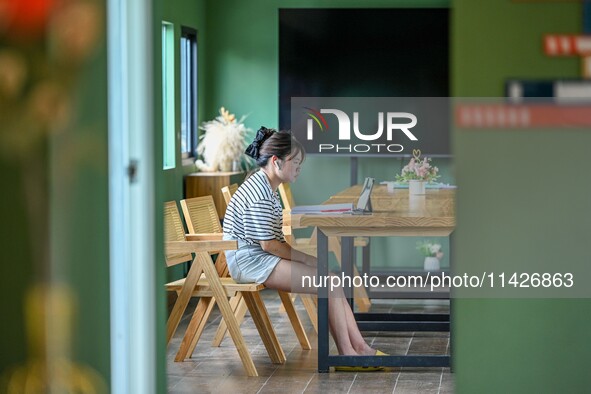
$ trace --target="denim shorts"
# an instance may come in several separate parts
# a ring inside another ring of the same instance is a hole
[[[231,277],[238,283],[264,283],[268,278],[281,259],[279,256],[276,256],[262,250],[261,246],[257,244],[253,245],[242,244],[239,240],[239,248],[236,250],[229,250],[225,251],[228,267]]]

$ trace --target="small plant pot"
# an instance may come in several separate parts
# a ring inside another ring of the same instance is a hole
[[[438,258],[436,257],[425,257],[424,264],[424,270],[427,271],[439,271],[440,269],[440,262]]]

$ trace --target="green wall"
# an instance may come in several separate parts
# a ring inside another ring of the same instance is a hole
[[[198,121],[199,125],[212,117],[206,111],[206,104],[209,100],[206,93],[210,82],[207,77],[208,67],[206,60],[208,56],[209,39],[206,27],[206,0],[167,0],[165,1],[156,1],[156,29],[159,33],[161,21],[173,22],[175,34],[175,64],[176,104],[175,108],[176,126],[176,165],[174,169],[162,170],[162,140],[158,137],[162,131],[162,122],[160,117],[155,125],[157,146],[160,150],[157,157],[163,179],[160,192],[165,200],[178,200],[182,197],[183,189],[183,175],[195,171],[194,163],[189,160],[183,161],[179,155],[180,149],[180,53],[179,45],[181,30],[181,26],[191,27],[197,30],[198,39]],[[159,110],[155,112],[161,113],[161,69],[159,65],[155,70],[155,96],[159,101],[155,104]],[[154,46],[155,59],[160,60],[161,46],[159,35]]]
[[[107,67],[105,36],[101,42],[100,51],[84,70],[77,87],[73,124],[62,134],[57,135],[51,139],[49,167],[50,175],[50,224],[51,254],[55,282],[64,283],[72,289],[77,300],[77,316],[73,347],[75,358],[96,367],[108,382],[110,374],[110,352],[107,345],[110,341],[110,313],[108,191]]]
[[[0,327],[0,374],[16,364],[22,364],[26,358],[27,354],[25,339],[23,307],[23,299],[26,289],[33,283],[33,259],[31,249],[31,229],[28,222],[27,204],[24,197],[23,185],[24,171],[20,164],[2,155],[0,159],[0,177],[3,183],[3,191],[0,195],[0,234],[3,256],[0,265],[0,307],[5,317]],[[46,157],[41,156],[39,160],[46,161]]]
[[[230,0],[208,1],[207,15],[210,22],[208,27],[210,55],[207,60],[210,88],[207,92],[208,102],[208,115],[215,115],[218,108],[223,105],[237,114],[249,114],[247,125],[256,130],[261,125],[278,125],[278,9],[283,8],[316,8],[401,7],[447,7],[450,1],[442,0],[423,0],[419,1],[403,0],[338,0],[334,1],[294,0],[281,1],[275,0],[254,0],[248,1]]]
[[[454,269],[459,273],[486,266],[489,272],[509,267],[516,270],[563,272],[576,263],[586,265],[590,262],[587,248],[591,217],[586,207],[591,188],[585,181],[587,149],[591,144],[591,135],[587,131],[547,130],[488,130],[456,131],[454,143],[458,186],[457,229],[454,240],[455,252]],[[588,360],[591,355],[591,336],[588,326],[591,314],[591,304],[588,299],[461,299],[454,304],[455,365],[457,393],[496,393],[505,392],[534,393],[589,392]],[[454,95],[460,97],[498,97],[503,95],[503,83],[508,78],[577,78],[580,74],[578,58],[549,58],[543,55],[542,38],[545,33],[580,33],[582,24],[581,3],[455,0],[454,5],[453,39],[454,53],[452,66]],[[569,170],[565,171],[559,163],[565,163]],[[589,278],[578,277],[580,284]],[[576,192],[565,192],[572,187]]]
[[[196,171],[193,159],[182,159],[180,155],[180,130],[181,126],[180,89],[180,46],[181,26],[189,27],[197,30],[198,52],[198,124],[210,119],[206,112],[207,95],[206,93],[209,82],[207,76],[207,63],[209,43],[206,26],[206,0],[168,0],[155,2],[155,39],[154,51],[155,57],[154,72],[155,80],[154,93],[156,110],[155,128],[156,170],[160,176],[157,186],[157,201],[178,201],[184,197],[184,175]],[[175,86],[175,122],[176,166],[171,169],[163,170],[162,161],[162,109],[161,44],[161,38],[159,34],[162,21],[172,23],[174,27],[174,42]],[[184,273],[183,267],[178,266],[165,270],[164,274],[167,281],[175,280],[181,278]]]
[[[206,0],[155,0],[154,5],[154,75],[155,79],[154,88],[154,125],[155,133],[154,137],[156,186],[156,203],[158,208],[156,218],[159,239],[163,239],[162,227],[163,223],[163,201],[178,201],[183,198],[183,178],[185,174],[195,171],[194,163],[190,160],[183,160],[180,156],[180,53],[179,45],[182,25],[197,30],[198,52],[198,124],[210,118],[204,115],[207,99],[206,90],[209,84],[206,74],[207,70],[206,59],[209,46],[206,25]],[[175,44],[175,96],[176,165],[173,169],[163,170],[162,159],[163,152],[162,125],[162,101],[161,36],[160,32],[162,20],[174,24]],[[158,392],[166,392],[166,339],[165,323],[168,315],[167,306],[165,300],[167,295],[164,289],[164,283],[181,278],[185,272],[182,266],[165,269],[163,260],[157,260],[157,280],[156,287],[161,299],[157,306],[158,327],[157,336],[157,362]],[[164,256],[163,246],[159,244],[156,256]]]

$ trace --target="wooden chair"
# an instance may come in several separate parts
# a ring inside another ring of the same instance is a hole
[[[234,183],[235,184],[230,184],[229,186],[225,186],[221,188],[222,195],[226,204],[226,208],[229,203],[233,194],[235,193],[238,188],[238,184]]]
[[[317,314],[316,297],[312,295],[306,294],[299,294],[300,298],[305,309],[316,333],[318,332]],[[227,204],[229,204],[231,198],[235,191],[237,190],[238,186],[237,184],[232,184],[222,188],[222,194]],[[310,253],[311,252],[315,253],[315,248],[312,250],[307,250],[310,248],[303,247],[298,249],[304,252]],[[295,296],[290,296],[291,304],[295,300]],[[285,309],[285,302],[282,306],[283,311],[287,312]],[[284,226],[283,231],[287,228]]]
[[[195,237],[204,237],[211,239],[222,237],[222,230],[212,196],[205,196],[181,200],[181,207],[189,232],[186,237],[189,241]],[[211,312],[209,305],[203,305],[194,315],[189,325],[192,329],[187,331],[177,355],[177,359],[184,359],[191,355],[203,331],[203,323]],[[302,348],[306,350],[312,349],[304,329],[288,294],[284,292],[278,291],[280,298],[287,311],[290,321]],[[246,300],[238,294],[229,301],[238,322],[241,323],[247,310]],[[230,277],[224,253],[219,253],[216,263],[221,277]],[[227,324],[222,320],[213,341],[214,346],[220,345],[227,331]],[[204,317],[198,314],[204,313]]]
[[[289,184],[281,183],[278,188],[284,207],[284,222],[283,231],[288,242],[297,249],[310,254],[316,254],[316,228],[314,228],[311,237],[307,238],[296,238],[293,232],[294,229],[301,228],[291,216],[290,212],[296,205]],[[358,310],[362,312],[368,312],[371,306],[371,302],[364,287],[354,287],[354,297]],[[340,239],[336,237],[329,237],[328,242],[329,251],[333,252],[339,265],[341,264],[341,246]],[[359,247],[363,247],[367,246],[369,241],[367,237],[354,237],[354,246]],[[354,265],[353,270],[353,276],[360,276],[357,269]]]
[[[198,234],[205,236],[221,239],[222,227],[216,215],[216,207],[210,195],[202,198],[183,200],[180,201],[182,211],[189,234]],[[235,314],[240,325],[248,308],[242,296],[238,295],[230,299],[230,304]],[[188,347],[181,346],[177,355],[178,359],[186,359],[193,351],[204,329],[204,324],[197,326],[194,338]],[[220,346],[227,330],[225,322],[222,319],[211,346]],[[224,253],[219,253],[217,258],[216,263],[220,268],[220,277],[230,277]],[[200,321],[205,322],[210,314],[215,301],[209,306],[203,305],[196,313],[195,318],[198,319],[200,313],[206,317]]]
[[[221,267],[213,264],[210,255],[211,251],[219,251],[237,249],[237,243],[233,241],[214,240],[209,237],[192,236],[193,241],[185,240],[184,230],[175,202],[166,202],[165,207],[165,259],[167,266],[175,265],[192,259],[192,263],[186,278],[167,284],[167,290],[177,292],[178,296],[167,323],[167,345],[174,334],[191,297],[199,297],[210,302],[215,298],[223,318],[227,325],[242,362],[249,376],[259,376],[227,297],[241,294],[250,312],[272,362],[281,364],[285,362],[286,358],[272,326],[266,309],[259,293],[265,286],[256,283],[238,284],[230,278],[220,278],[219,274]]]

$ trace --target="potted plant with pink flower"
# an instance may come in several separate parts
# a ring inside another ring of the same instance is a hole
[[[425,183],[432,182],[439,178],[439,169],[431,164],[431,159],[426,157],[422,159],[420,150],[413,150],[413,156],[407,165],[403,167],[401,174],[396,174],[396,181],[402,183],[408,183],[409,187],[409,195],[416,195],[425,194]]]

